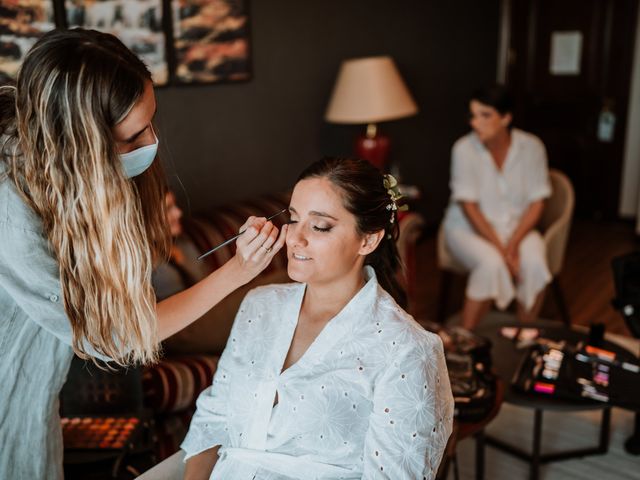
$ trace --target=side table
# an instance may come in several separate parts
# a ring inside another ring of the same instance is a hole
[[[504,401],[512,404],[534,410],[534,426],[531,453],[492,436],[486,435],[486,443],[516,457],[528,462],[530,466],[530,479],[535,480],[539,479],[539,468],[542,464],[566,459],[606,453],[608,449],[609,432],[611,409],[608,404],[589,400],[569,400],[519,392],[511,387],[511,380],[526,350],[518,350],[514,342],[501,336],[500,329],[507,326],[524,327],[513,320],[513,317],[504,316],[500,321],[488,322],[475,332],[490,339],[493,344],[492,350],[493,366],[497,374],[505,383]],[[598,444],[591,448],[576,449],[545,454],[541,454],[541,441],[544,410],[558,411],[602,410],[602,414]],[[558,326],[558,322],[540,321],[525,326],[541,329],[541,336],[555,340],[564,340],[575,343],[587,339],[587,334],[564,326]],[[634,355],[618,345],[605,341],[604,347],[622,357],[630,360],[634,359]]]

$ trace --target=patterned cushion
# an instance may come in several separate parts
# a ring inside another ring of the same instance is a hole
[[[195,406],[195,402],[199,394],[211,384],[213,376],[217,367],[218,357],[211,355],[190,355],[183,357],[173,357],[169,359],[165,359],[155,365],[145,368],[142,377],[145,406],[153,411],[156,420],[155,425],[155,453],[159,461],[166,458],[178,450],[180,444],[186,435]]]
[[[213,375],[217,367],[218,357],[211,355],[192,355],[183,357],[174,357],[163,360],[157,364],[146,368],[143,374],[143,387],[145,398],[145,405],[157,413],[179,412],[192,408],[198,395],[212,382]]]

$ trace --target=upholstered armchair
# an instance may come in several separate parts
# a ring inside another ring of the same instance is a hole
[[[552,194],[545,202],[544,210],[538,226],[545,243],[548,266],[553,277],[550,287],[553,293],[562,321],[567,324],[571,323],[569,312],[558,281],[558,276],[562,269],[569,235],[575,200],[573,187],[567,176],[558,170],[550,169],[549,174],[552,190]],[[453,274],[467,275],[466,269],[452,257],[446,246],[443,228],[441,224],[438,232],[437,243],[437,257],[438,265],[442,272],[437,318],[438,322],[444,322],[452,278]]]

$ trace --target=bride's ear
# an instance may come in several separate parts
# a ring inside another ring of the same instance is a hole
[[[363,255],[367,255],[374,251],[377,247],[383,238],[385,234],[385,230],[380,230],[377,232],[364,235],[360,249],[359,254]]]

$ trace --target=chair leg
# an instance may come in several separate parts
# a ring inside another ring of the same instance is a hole
[[[602,412],[601,422],[601,426],[599,438],[600,439],[599,446],[600,453],[605,454],[608,452],[610,436],[611,410],[611,408],[605,408]]]
[[[635,417],[635,426],[633,434],[627,439],[624,445],[626,452],[633,455],[640,455],[640,412],[636,412]]]
[[[558,280],[557,276],[553,278],[551,284],[551,288],[553,292],[555,302],[559,311],[562,321],[565,325],[570,326],[571,324],[571,320],[561,287]]]
[[[485,451],[485,437],[484,428],[475,435],[476,445],[476,457],[475,476],[476,480],[484,480]]]
[[[449,467],[452,462],[454,465],[454,474],[455,480],[459,480],[457,471],[458,467],[457,462],[456,448],[457,436],[457,428],[454,424],[453,432],[449,438],[436,475],[435,480],[447,480],[449,477]]]
[[[445,324],[448,307],[450,293],[453,280],[453,275],[450,271],[442,270],[440,281],[440,288],[437,311],[436,318],[437,322],[441,324]]]
[[[454,480],[460,480],[459,471],[458,458],[457,453],[453,458],[454,478]]]
[[[534,412],[534,428],[532,450],[530,466],[530,480],[538,480],[539,476],[541,445],[542,424],[543,420],[543,414],[541,409],[536,408]]]

